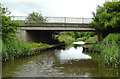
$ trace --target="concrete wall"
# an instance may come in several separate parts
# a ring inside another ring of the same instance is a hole
[[[17,31],[20,32],[15,35],[18,37],[16,38],[25,42],[27,42],[26,38],[27,40],[27,35],[26,30],[21,30],[23,29]]]
[[[57,42],[57,41],[53,39],[53,37],[54,31],[48,31],[34,30],[17,30],[21,33],[17,34],[17,38],[24,41],[28,43],[34,43],[32,42],[37,43],[41,43],[39,42],[43,43],[52,44]]]

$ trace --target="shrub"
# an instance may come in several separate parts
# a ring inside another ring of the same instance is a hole
[[[21,56],[28,55],[30,52],[30,48],[25,44],[27,43],[24,43],[18,40],[7,40],[6,39],[7,43],[3,42],[2,45],[2,57],[3,61],[10,60],[14,60],[12,59],[17,58]]]
[[[69,44],[73,42],[74,41],[75,41],[74,37],[73,39],[72,36],[66,35],[62,35],[58,37],[58,40],[61,42],[66,42],[64,43]]]
[[[94,45],[88,49],[91,51],[98,52],[100,53],[100,56],[102,56],[106,65],[114,67],[116,67],[120,66],[120,34],[109,34],[102,42],[97,44],[98,45]]]

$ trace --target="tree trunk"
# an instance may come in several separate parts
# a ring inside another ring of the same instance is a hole
[[[98,40],[99,42],[103,41],[104,37],[103,39],[103,35],[102,32],[98,32],[97,34],[98,36]]]

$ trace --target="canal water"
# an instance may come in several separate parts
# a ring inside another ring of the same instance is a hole
[[[83,47],[81,46],[72,46],[68,47],[60,49],[55,49],[43,52],[38,55],[36,55],[29,57],[20,58],[13,61],[9,61],[2,63],[2,76],[5,77],[115,77],[117,76],[117,72],[113,70],[109,69],[100,69],[100,68],[97,63],[93,61],[91,56],[88,55],[83,52]]]

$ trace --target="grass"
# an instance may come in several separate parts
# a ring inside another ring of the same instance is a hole
[[[26,45],[27,44],[17,40],[5,40],[8,42],[3,42],[2,45],[2,57],[3,61],[11,60],[15,60],[13,59],[17,58],[21,56],[28,55],[30,54],[30,48]]]
[[[27,44],[27,45],[30,49],[35,48],[46,46],[50,46],[48,44],[38,43],[30,43],[32,44]]]
[[[44,46],[49,46],[46,44],[41,44],[43,43],[36,44],[38,43],[29,44],[22,41],[16,40],[6,40],[6,42],[3,42],[2,45],[2,60],[4,61],[11,60],[15,60],[13,59],[18,58],[22,56],[30,56],[36,53],[37,52],[30,51],[30,49],[35,48],[41,47]]]
[[[103,61],[105,65],[113,67],[119,67],[120,65],[120,34],[109,34],[103,41],[97,44],[90,47],[89,50],[91,52],[96,52],[100,53],[100,55],[99,53],[100,57],[102,57],[102,59],[105,61]],[[101,60],[101,58],[100,58],[99,60]]]
[[[95,37],[90,37],[86,40],[84,41],[87,42],[97,42],[98,40],[97,35],[93,36]]]

